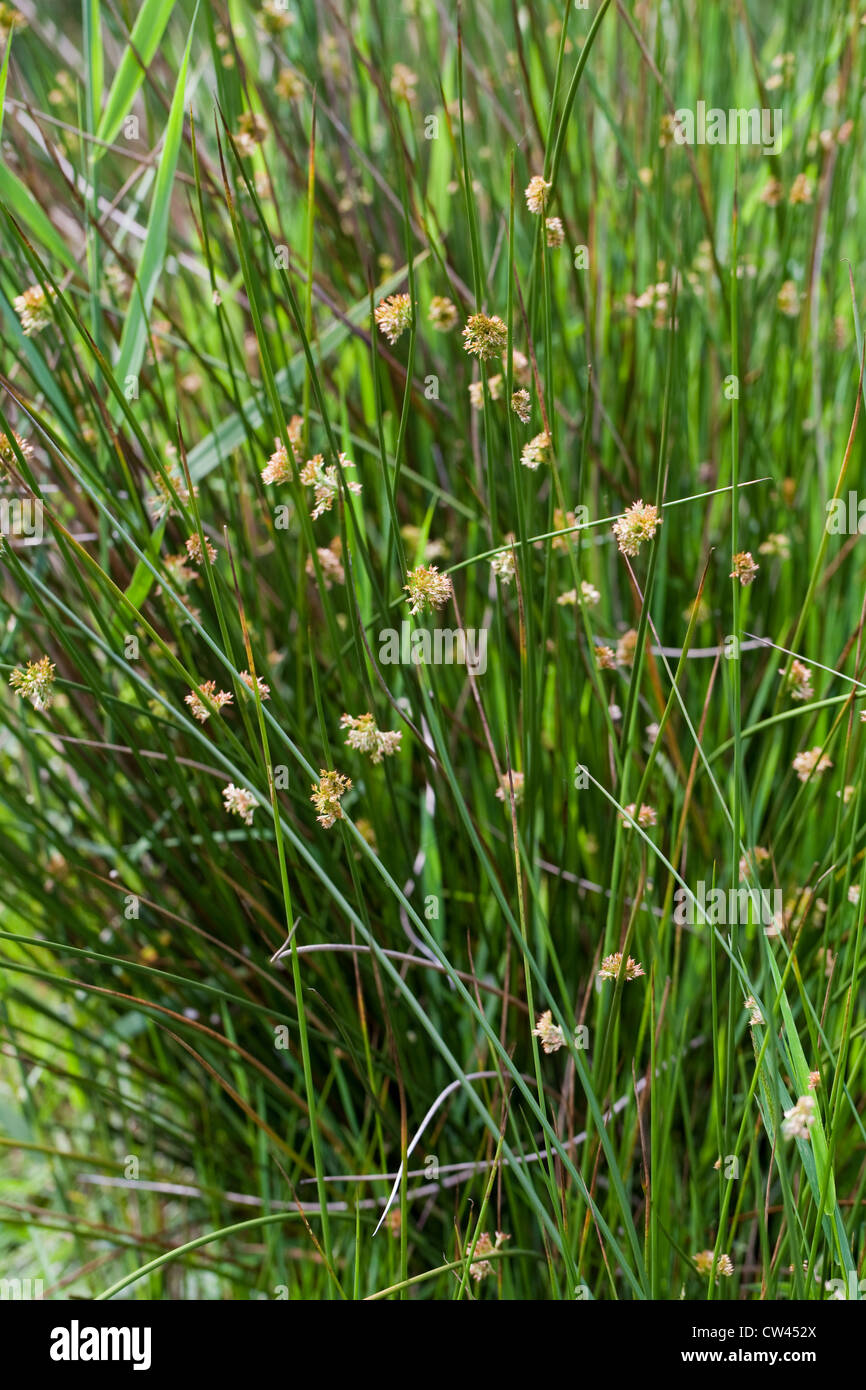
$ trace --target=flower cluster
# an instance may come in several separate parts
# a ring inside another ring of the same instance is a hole
[[[528,210],[537,216],[543,212],[546,205],[547,197],[552,186],[551,182],[547,181],[540,175],[534,175],[525,189],[525,197]]]
[[[379,764],[385,756],[393,755],[401,749],[402,731],[393,732],[381,731],[376,726],[373,715],[369,712],[355,717],[345,713],[341,716],[340,727],[349,731],[345,741],[347,745],[357,751],[369,754],[372,764]]]
[[[5,472],[11,472],[18,469],[19,461],[14,450],[12,440],[4,433],[0,433],[0,467]],[[33,453],[33,446],[15,432],[13,438],[20,454],[28,462]]]
[[[338,820],[344,818],[341,802],[342,798],[353,786],[351,779],[338,772],[321,769],[319,784],[312,784],[312,795],[310,799],[316,807],[318,821],[325,828],[330,828]]]
[[[671,293],[671,281],[662,280],[647,286],[638,297],[628,293],[625,298],[625,306],[628,312],[633,315],[636,310],[651,309],[653,314],[653,327],[660,329],[667,329],[671,322],[670,317],[669,300]],[[677,327],[676,318],[672,326]]]
[[[13,299],[13,306],[20,319],[22,330],[25,336],[30,336],[40,331],[51,323],[50,302],[56,298],[56,291],[50,286],[46,289],[41,285],[34,285],[27,288],[24,292]]]
[[[345,581],[345,573],[342,563],[342,542],[340,536],[336,536],[331,542],[329,547],[317,547],[316,553],[322,572],[325,589],[330,590],[334,583],[342,585]],[[315,579],[316,573],[312,553],[307,558],[305,570],[309,577]]]
[[[288,8],[284,0],[263,0],[259,15],[259,19],[264,29],[269,33],[273,35],[280,33],[295,23],[296,17]]]
[[[313,486],[315,505],[311,513],[312,520],[316,520],[323,514],[331,510],[339,492],[339,483],[336,465],[325,465],[323,456],[319,453],[306,462],[300,474],[300,481],[307,486]],[[362,490],[362,485],[357,482],[344,479],[345,485],[350,492],[358,495]],[[356,466],[341,452],[338,459],[344,470]]]
[[[760,554],[777,557],[783,560],[789,560],[791,553],[791,543],[789,537],[783,533],[771,533],[764,542],[759,545],[758,549]]]
[[[274,85],[274,89],[277,96],[285,100],[298,100],[304,93],[305,87],[302,79],[299,74],[289,67],[285,67],[280,70],[279,75]]]
[[[811,669],[800,661],[795,659],[788,674],[786,683],[792,699],[798,701],[812,699],[814,692],[811,682],[812,676]],[[779,673],[785,676],[785,671],[782,667]]]
[[[763,1025],[765,1022],[759,1006],[753,996],[749,995],[744,1002],[744,1008],[749,1011],[750,1019],[750,1026],[756,1026]]]
[[[396,99],[406,101],[408,105],[414,103],[416,99],[416,89],[418,82],[418,77],[407,65],[398,62],[393,66],[390,84],[391,93]]]
[[[163,562],[168,575],[172,582],[180,589],[184,589],[193,581],[197,579],[196,571],[190,568],[187,563],[188,556],[182,554],[166,556]]]
[[[499,801],[511,803],[512,793],[515,806],[521,805],[524,797],[525,781],[525,773],[513,770],[509,775],[508,771],[500,776],[500,785],[495,794]]]
[[[167,515],[171,516],[176,513],[178,503],[184,507],[189,504],[191,495],[176,465],[167,471],[167,479],[160,475],[152,481],[156,492],[148,498],[148,504],[153,520],[158,521]],[[198,496],[198,488],[193,486],[192,495]]]
[[[411,324],[412,316],[412,303],[409,295],[404,293],[388,296],[377,305],[374,312],[375,323],[391,345],[395,343]]]
[[[465,350],[481,360],[487,360],[502,353],[507,346],[507,327],[501,318],[480,313],[469,317],[462,333]]]
[[[228,814],[238,815],[247,826],[251,825],[256,804],[255,797],[253,793],[247,789],[236,787],[233,783],[229,783],[223,790],[224,808]]]
[[[580,590],[572,589],[564,592],[556,598],[557,604],[561,606],[574,606],[578,605],[590,608],[597,606],[601,598],[600,590],[587,581],[581,581]]]
[[[631,828],[631,823],[635,821],[641,828],[649,828],[657,825],[657,813],[654,808],[644,803],[639,808],[633,803],[625,807],[624,812],[620,816],[620,820]]]
[[[262,678],[257,676],[254,678],[250,672],[246,670],[240,673],[240,679],[253,693],[257,689],[260,700],[264,702],[270,698],[270,686],[266,684]]]
[[[622,966],[623,956],[621,951],[607,956],[603,959],[598,975],[599,980],[611,979],[616,981]],[[646,975],[641,963],[635,962],[630,955],[625,962],[624,977],[627,982]]]
[[[783,1136],[787,1139],[795,1139],[810,1140],[810,1127],[815,1123],[817,1116],[815,1112],[816,1103],[813,1094],[806,1094],[798,1098],[794,1106],[784,1111],[782,1130]]]
[[[548,248],[557,249],[564,244],[565,234],[564,226],[560,218],[556,217],[546,218],[545,225],[546,241]]]
[[[539,1016],[536,1022],[536,1027],[532,1029],[532,1035],[538,1038],[545,1053],[552,1054],[565,1046],[565,1037],[561,1027],[553,1022],[551,1010],[547,1010]]]
[[[728,1254],[721,1254],[716,1261],[713,1250],[705,1250],[695,1254],[694,1259],[695,1266],[699,1274],[707,1277],[714,1274],[717,1282],[720,1276],[731,1277],[734,1271],[732,1262]]]
[[[403,586],[409,596],[410,612],[414,615],[428,607],[432,609],[440,609],[454,593],[451,578],[440,573],[437,566],[420,565],[407,574],[408,583]]]
[[[291,481],[293,474],[293,467],[288,452],[285,447],[279,440],[275,439],[275,449],[262,472],[262,482],[266,484],[281,484]]]
[[[756,845],[750,856],[742,855],[739,861],[738,868],[740,881],[746,879],[750,870],[756,874],[759,865],[768,861],[770,857],[769,852],[766,848]]]
[[[544,431],[534,437],[524,445],[521,455],[520,463],[534,472],[540,465],[549,462],[552,441],[550,432]]]
[[[789,194],[789,204],[793,206],[800,204],[812,204],[814,193],[813,184],[805,173],[798,173],[793,182]]]
[[[632,667],[637,649],[638,632],[634,629],[628,629],[618,640],[615,659],[617,664]]]
[[[258,145],[262,144],[268,136],[268,125],[264,116],[257,112],[243,112],[239,119],[237,132],[234,138],[236,147],[241,157],[249,157],[254,153]]]
[[[53,697],[53,685],[55,677],[55,667],[46,654],[37,662],[27,662],[26,668],[15,667],[9,679],[9,685],[23,698],[29,700],[35,710],[42,712],[50,707]]]
[[[442,296],[432,296],[428,310],[428,320],[437,332],[449,332],[458,322],[459,316],[457,308],[449,298]]]
[[[739,580],[740,584],[745,587],[753,582],[758,571],[759,567],[754,561],[750,552],[740,552],[733,556],[733,567],[729,577]]]
[[[473,1263],[469,1266],[472,1278],[478,1282],[493,1273],[493,1267],[489,1260],[484,1258],[492,1252],[500,1249],[502,1244],[511,1237],[497,1230],[495,1234],[495,1243],[491,1241],[489,1236],[485,1233],[480,1236],[475,1244]]]
[[[491,561],[491,567],[493,574],[497,576],[503,585],[509,585],[515,577],[515,558],[513,550],[503,550],[494,555]]]
[[[205,723],[212,713],[218,713],[221,708],[233,702],[233,695],[225,691],[217,691],[215,679],[201,682],[200,689],[201,694],[194,690],[185,696],[185,702],[189,705],[194,718],[201,723]]]
[[[484,395],[484,384],[480,381],[472,381],[468,387],[471,407],[479,412],[483,409]],[[497,400],[501,398],[504,385],[504,379],[502,374],[497,374],[488,378],[487,383],[488,396],[492,400]]]
[[[202,550],[201,538],[198,533],[194,533],[186,540],[185,545],[188,557],[196,566],[201,567],[205,561]],[[217,556],[216,550],[210,541],[206,537],[204,543],[209,562],[212,566],[216,562]]]
[[[833,766],[829,758],[822,755],[820,747],[815,746],[810,750],[802,751],[795,756],[792,765],[800,782],[806,782],[814,774],[819,775]]]
[[[637,500],[613,523],[613,531],[617,539],[619,550],[626,556],[633,557],[637,555],[642,543],[653,539],[658,528],[663,523],[657,508],[654,504],[646,504],[641,500]]]

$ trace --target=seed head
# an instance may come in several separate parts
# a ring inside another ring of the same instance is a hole
[[[0,35],[6,36],[13,27],[19,30],[27,27],[27,21],[24,15],[15,7],[3,1],[0,5]]]
[[[572,589],[558,596],[557,603],[561,606],[574,606],[578,605],[590,608],[597,606],[601,597],[600,591],[588,581],[581,581],[580,590]]]
[[[532,374],[530,362],[526,355],[516,349],[512,349],[512,367],[514,380],[523,386],[531,385]],[[507,369],[507,353],[503,353],[503,367]]]
[[[582,581],[580,587],[579,600],[580,604],[590,608],[598,605],[601,597],[600,591],[588,581]]]
[[[469,388],[470,401],[472,408],[479,411],[483,409],[484,393],[483,383],[479,380],[470,383]],[[498,400],[502,394],[504,379],[501,373],[488,378],[487,384],[488,394],[491,400]]]
[[[245,155],[253,152],[256,146],[264,142],[268,133],[268,126],[266,118],[259,112],[248,111],[241,114],[238,124],[238,133],[236,141],[241,153]]]
[[[642,804],[639,809],[632,803],[625,807],[624,813],[620,815],[620,820],[630,828],[633,820],[642,828],[649,828],[657,825],[657,813],[654,808],[646,804]]]
[[[677,131],[682,129],[682,124],[675,115],[666,113],[661,116],[659,126],[659,147],[664,148],[670,146],[677,137]]]

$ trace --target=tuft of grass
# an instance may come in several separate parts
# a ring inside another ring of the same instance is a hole
[[[863,569],[858,526],[864,253],[854,214],[863,184],[863,17],[830,4],[614,6],[393,6],[362,0],[348,21],[330,9],[146,0],[127,29],[123,10],[88,0],[47,20],[22,3],[0,67],[1,425],[0,817],[6,893],[0,923],[0,1259],[6,1278],[38,1278],[55,1299],[753,1299],[858,1297],[864,1248],[864,1038]],[[779,145],[678,143],[669,118],[697,106],[781,112]],[[489,357],[467,353],[461,330],[477,314],[505,326]],[[638,499],[660,520],[637,547],[617,543]],[[346,724],[366,715],[393,746],[380,758]],[[17,300],[30,288],[43,297],[35,332]],[[811,1124],[796,1135],[786,1113],[812,1098]],[[746,551],[759,568],[749,585],[730,573]],[[523,194],[533,177],[547,185],[539,213]],[[409,606],[413,572],[435,602]],[[454,322],[434,323],[433,300],[451,301]],[[515,391],[529,391],[528,419],[509,408]]]

